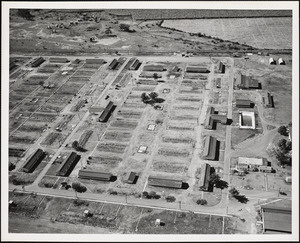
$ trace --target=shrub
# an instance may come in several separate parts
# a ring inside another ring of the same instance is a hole
[[[119,193],[116,191],[111,191],[110,194],[113,195],[117,195]]]
[[[207,203],[208,202],[204,199],[199,199],[195,202],[199,205],[206,205]]]
[[[155,191],[151,191],[149,194],[150,198],[153,198],[156,194],[156,192]]]
[[[149,195],[147,191],[144,191],[142,194],[143,198],[147,198]]]
[[[47,182],[43,183],[46,188],[52,188],[54,184],[50,182]]]
[[[85,204],[86,202],[82,200],[79,199],[75,199],[73,203],[75,206],[81,206]],[[88,207],[88,202],[87,205]]]
[[[159,199],[161,196],[157,194],[152,197],[155,199]]]
[[[286,126],[280,126],[278,129],[278,133],[284,136],[288,136],[288,131]]]
[[[73,184],[72,182],[72,188],[77,192],[82,193],[88,190],[87,189],[87,188],[79,183],[78,182],[74,182]]]
[[[172,202],[176,201],[176,198],[173,196],[167,196],[166,199],[167,202]]]

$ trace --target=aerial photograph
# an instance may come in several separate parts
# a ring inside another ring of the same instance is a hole
[[[76,6],[70,1],[66,7],[55,6],[56,2],[46,5],[40,3],[6,6],[7,28],[7,50],[6,66],[5,87],[1,89],[1,96],[7,99],[1,106],[2,117],[7,117],[7,127],[0,129],[7,131],[7,139],[1,141],[1,151],[7,157],[1,159],[2,186],[6,183],[6,200],[2,199],[1,207],[8,217],[1,225],[7,231],[3,239],[23,240],[40,236],[44,240],[50,241],[52,236],[64,234],[65,242],[70,237],[74,240],[84,242],[90,239],[108,241],[110,236],[125,240],[129,237],[145,237],[139,240],[154,241],[153,234],[157,237],[164,235],[166,240],[176,241],[180,239],[202,241],[213,234],[221,241],[238,234],[240,239],[299,239],[299,215],[297,202],[299,165],[292,142],[298,139],[298,110],[294,113],[295,83],[295,45],[293,37],[298,30],[294,29],[295,6],[299,8],[299,2],[288,1],[282,8],[257,8],[225,8],[209,8],[194,1],[193,5],[165,2],[165,7],[133,4],[114,5],[110,8],[98,2]],[[291,158],[297,159],[294,165]]]

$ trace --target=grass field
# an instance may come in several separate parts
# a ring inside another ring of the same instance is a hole
[[[173,28],[192,33],[200,33],[225,40],[229,40],[235,42],[244,43],[257,48],[292,49],[292,17],[286,17],[284,18],[252,18],[216,19],[183,20],[165,20],[162,26],[170,28]]]

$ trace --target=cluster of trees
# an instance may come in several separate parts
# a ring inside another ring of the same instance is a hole
[[[220,179],[220,176],[214,172],[214,173],[211,174],[210,179],[209,181],[211,185],[216,186],[214,187],[219,188],[223,190],[224,188],[228,188],[228,183],[225,181]]]
[[[204,199],[199,199],[195,202],[199,205],[207,205],[207,201]]]
[[[146,191],[144,191],[142,195],[143,195],[143,198],[150,199],[159,199],[161,196],[157,194],[155,193],[157,192],[152,191],[149,193]]]
[[[292,149],[292,142],[285,139],[281,139],[278,141],[277,148],[276,150],[275,148],[275,156],[277,160],[278,160],[281,165],[291,165],[291,153],[290,153]]]
[[[242,203],[246,203],[250,200],[244,195],[240,195],[239,191],[235,188],[234,187],[230,189],[229,192],[231,196],[232,197],[236,199],[240,202]]]
[[[72,185],[72,190],[73,188],[75,192],[77,192],[82,193],[87,191],[87,188],[79,183],[80,182],[73,182]]]
[[[289,134],[288,130],[286,126],[280,126],[278,129],[278,133],[284,136],[288,136]]]
[[[153,105],[156,103],[161,103],[165,101],[164,99],[158,97],[158,93],[154,92],[150,92],[149,94],[143,93],[142,92],[141,98],[143,103]]]

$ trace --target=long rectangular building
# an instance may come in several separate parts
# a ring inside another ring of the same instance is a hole
[[[166,69],[163,68],[165,67],[161,65],[148,65],[144,66],[143,70],[146,71],[161,72],[162,72]]]
[[[191,73],[208,73],[210,72],[207,68],[203,67],[193,66],[189,66],[187,67],[186,68],[186,72]]]
[[[112,174],[107,172],[96,171],[92,170],[82,169],[78,171],[78,177],[84,179],[96,180],[105,181],[110,181],[112,176]]]
[[[148,184],[152,186],[166,187],[170,188],[174,188],[181,189],[183,181],[180,179],[169,179],[158,177],[153,176],[149,176],[148,179]]]
[[[101,59],[86,59],[86,63],[89,64],[102,64],[106,63],[105,60]]]
[[[225,66],[222,61],[221,63],[220,61],[218,71],[221,73],[225,73]]]
[[[116,59],[112,59],[114,60],[109,64],[109,69],[114,70],[118,65],[118,61]]]
[[[138,70],[139,67],[141,63],[140,62],[137,58],[130,67],[130,70]]]
[[[58,176],[62,176],[64,177],[69,176],[69,175],[72,171],[76,165],[78,161],[79,161],[81,156],[74,152],[72,152],[68,157],[61,165],[57,171],[56,175]]]
[[[41,58],[43,57],[38,57],[40,58],[35,59],[31,65],[31,67],[36,67],[40,66],[44,61],[45,63],[45,59]]]
[[[40,163],[43,159],[44,157],[44,153],[42,149],[37,149],[35,153],[31,156],[27,160],[22,169],[23,169],[24,172],[28,173],[32,173]]]
[[[236,99],[236,107],[241,108],[251,108],[251,102],[250,100],[242,99]]]
[[[214,137],[210,136],[206,136],[204,150],[203,155],[205,159],[210,160],[215,160],[216,156],[217,139]]]
[[[113,110],[114,105],[112,101],[110,101],[104,110],[101,114],[99,118],[99,121],[102,122],[106,122],[110,116]]]
[[[273,97],[269,92],[265,92],[264,96],[263,97],[263,103],[264,103],[266,107],[273,108],[274,106],[274,102]]]
[[[211,166],[209,164],[205,163],[206,164],[202,164],[201,168],[200,181],[199,180],[200,185],[200,189],[203,190],[207,191],[209,187],[210,172]]]
[[[291,209],[292,204],[291,200],[285,199],[281,199],[261,206],[261,211],[263,222],[263,230],[264,234],[287,233],[289,234],[292,233],[292,207]]]
[[[52,63],[66,63],[70,61],[66,58],[52,57],[50,59],[49,57],[49,62]]]

